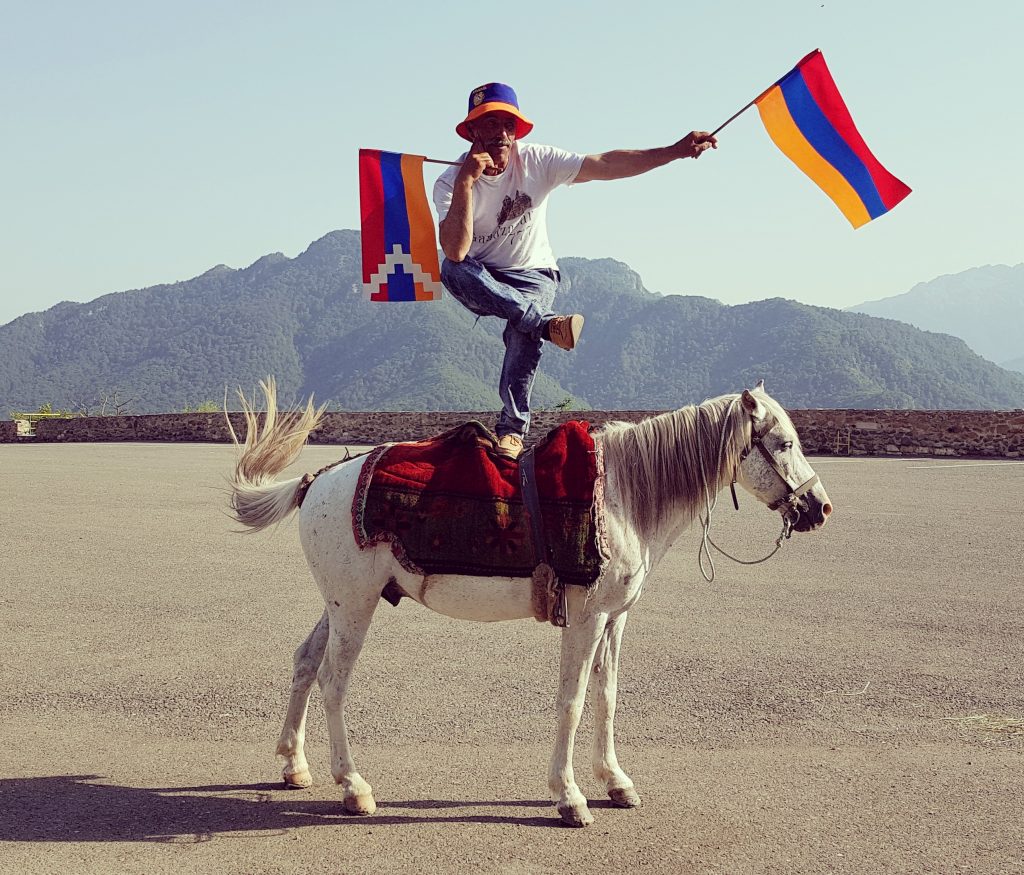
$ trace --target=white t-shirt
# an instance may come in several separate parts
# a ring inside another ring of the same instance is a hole
[[[496,176],[482,175],[473,186],[473,238],[468,255],[493,269],[529,269],[556,268],[557,264],[548,239],[546,220],[548,194],[559,185],[573,183],[586,156],[544,145],[515,142],[506,171]],[[447,216],[453,199],[453,185],[461,166],[452,166],[439,177],[433,188],[433,199],[440,223]],[[460,165],[468,152],[459,157]]]

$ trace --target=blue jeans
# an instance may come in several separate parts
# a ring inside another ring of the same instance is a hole
[[[526,435],[530,421],[530,397],[543,346],[542,332],[547,321],[554,315],[551,308],[558,283],[557,272],[537,270],[491,270],[475,259],[467,257],[461,262],[443,261],[441,267],[442,282],[455,299],[477,316],[496,316],[507,321],[502,337],[506,348],[499,384],[499,393],[503,406],[497,421],[496,432],[499,437],[509,434]]]

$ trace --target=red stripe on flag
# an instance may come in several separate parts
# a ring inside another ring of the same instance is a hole
[[[795,69],[803,78],[811,95],[824,115],[866,167],[887,210],[895,206],[911,192],[910,188],[884,168],[870,150],[857,129],[820,51],[816,50],[804,58]]]
[[[359,162],[362,261],[364,284],[369,284],[371,276],[385,260],[384,231],[384,193],[380,162],[380,150],[359,149]]]

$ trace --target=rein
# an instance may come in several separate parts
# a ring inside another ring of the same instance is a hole
[[[793,527],[793,517],[787,513],[783,514],[783,526],[772,551],[764,557],[754,560],[744,560],[733,556],[718,546],[710,537],[711,515],[718,503],[718,496],[711,500],[708,484],[708,480],[699,446],[701,428],[699,420],[695,432],[698,443],[698,457],[701,461],[701,473],[705,496],[706,518],[698,515],[703,529],[702,538],[698,553],[698,566],[706,582],[713,583],[716,573],[710,547],[738,564],[753,565],[762,563],[773,557],[781,548],[783,541],[791,538]],[[754,448],[759,450],[773,471],[788,490],[787,494],[766,506],[771,510],[777,510],[786,505],[796,512],[799,498],[812,489],[819,481],[817,473],[802,484],[794,485],[762,442],[774,426],[774,416],[760,431],[751,433],[751,445],[741,453],[741,463]],[[721,432],[717,467],[721,469],[725,446],[727,422],[733,406],[741,400],[737,396],[727,410]],[[734,507],[739,510],[735,489],[736,476],[735,471],[730,486]],[[704,568],[706,558],[708,569]]]

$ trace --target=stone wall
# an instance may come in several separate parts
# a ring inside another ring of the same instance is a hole
[[[1024,410],[1003,411],[801,410],[790,412],[806,449],[817,454],[915,456],[919,455],[1024,458]]]
[[[1014,458],[1024,457],[1024,411],[942,411],[832,410],[790,410],[806,452],[817,455],[947,456]],[[222,442],[231,440],[222,413],[192,413],[77,418],[41,421],[35,425],[36,437],[18,437],[13,421],[0,422],[0,442],[82,442],[111,441]],[[491,427],[494,420],[494,412],[425,413],[328,413],[310,439],[311,443],[372,445],[386,441],[423,439],[475,418]],[[654,414],[649,411],[543,411],[535,414],[532,434],[535,439],[567,419],[585,419],[596,425],[612,419],[636,421]],[[231,414],[237,432],[244,428],[241,414]]]

